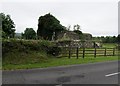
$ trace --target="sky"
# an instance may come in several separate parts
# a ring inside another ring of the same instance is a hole
[[[71,26],[70,30],[73,30],[73,25],[78,24],[79,24],[82,32],[85,33],[90,33],[94,36],[113,36],[118,34],[118,0],[1,0],[0,5],[0,12],[2,12],[10,15],[16,26],[15,28],[17,33],[25,32],[23,31],[27,28],[33,28],[36,32],[38,28],[38,20],[40,16],[44,16],[45,14],[49,13],[56,17],[60,22],[63,26],[68,27],[70,24]]]

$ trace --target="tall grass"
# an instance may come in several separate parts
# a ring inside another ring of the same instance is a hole
[[[37,63],[40,62],[38,63],[47,62],[48,58],[49,57],[51,57],[44,52],[40,52],[30,51],[26,52],[28,53],[24,52],[11,52],[7,53],[3,59],[2,58],[3,62],[3,65],[10,64],[18,65],[16,64],[20,65],[18,64],[24,64],[28,63],[29,64]]]

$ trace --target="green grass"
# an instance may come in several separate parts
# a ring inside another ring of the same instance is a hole
[[[24,69],[39,68],[53,67],[58,66],[70,65],[79,64],[93,63],[98,62],[111,61],[118,60],[118,56],[111,56],[103,57],[105,56],[101,56],[99,57],[95,57],[97,58],[91,57],[87,58],[87,57],[83,59],[84,58],[75,59],[77,58],[70,58],[72,59],[64,58],[49,58],[47,62],[38,63],[40,62],[36,63],[31,63],[17,64],[7,64],[3,65],[3,69],[5,70],[9,70]]]
[[[115,43],[103,43],[102,47],[105,48],[116,48],[117,44]]]

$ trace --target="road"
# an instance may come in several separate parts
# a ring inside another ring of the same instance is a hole
[[[3,71],[3,84],[118,84],[118,76],[120,72],[118,70],[118,61],[112,61],[108,62],[104,62],[94,63],[84,64],[68,66],[53,67],[49,68],[45,68],[31,69],[25,70],[7,71]]]

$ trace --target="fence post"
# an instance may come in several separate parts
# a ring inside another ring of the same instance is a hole
[[[113,56],[115,56],[115,48],[113,48]]]
[[[106,47],[105,49],[104,56],[106,56]]]
[[[69,60],[71,56],[71,47],[69,47]]]
[[[77,47],[76,54],[78,60],[79,51],[79,48]]]
[[[96,58],[96,49],[95,47],[94,54],[94,58]]]
[[[69,40],[69,60],[71,57],[71,42]]]
[[[83,48],[83,59],[85,55],[85,48]]]

